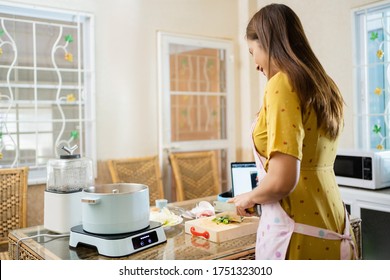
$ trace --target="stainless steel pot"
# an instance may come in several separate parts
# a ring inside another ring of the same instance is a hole
[[[82,225],[84,230],[91,233],[100,234],[116,234],[132,232],[143,229],[149,226],[149,215],[150,211],[149,198],[149,190],[148,186],[142,184],[126,183],[111,184],[89,187],[83,190],[82,203]]]

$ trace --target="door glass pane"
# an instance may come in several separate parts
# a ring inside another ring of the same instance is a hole
[[[201,48],[192,46],[175,44],[170,44],[170,72],[171,112],[171,141],[217,140],[226,139],[226,103],[225,50],[209,48]]]
[[[199,95],[171,95],[171,121],[172,133],[171,138],[173,142],[178,141],[210,140],[219,139],[224,139],[226,135],[223,124],[223,117],[226,112],[226,98],[224,97]]]

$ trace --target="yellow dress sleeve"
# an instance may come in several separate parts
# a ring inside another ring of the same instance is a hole
[[[264,110],[266,123],[267,141],[267,160],[266,165],[268,165],[268,161],[272,153],[279,152],[293,156],[300,160],[302,159],[302,148],[304,136],[304,126],[303,124],[299,98],[295,92],[293,92],[287,76],[283,73],[279,72],[269,80],[266,89],[266,93],[264,97]]]

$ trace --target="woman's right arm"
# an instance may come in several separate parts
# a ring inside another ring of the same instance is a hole
[[[237,196],[229,200],[230,203],[235,203],[237,212],[240,215],[249,215],[245,210],[252,207],[256,204],[260,204],[271,203],[279,201],[293,191],[298,182],[300,169],[300,161],[296,158],[290,155],[278,152],[274,152],[270,157],[267,173],[257,187],[251,191]]]

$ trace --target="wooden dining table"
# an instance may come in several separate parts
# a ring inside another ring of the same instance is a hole
[[[185,233],[184,219],[183,223],[164,229],[167,241],[159,244],[123,257],[109,257],[100,255],[95,247],[88,245],[80,244],[75,248],[69,246],[69,235],[61,236],[49,231],[42,225],[19,229],[11,231],[8,236],[9,244],[9,252],[11,259],[26,260],[102,260],[117,259],[140,260],[176,260],[229,259],[254,259],[255,246],[256,240],[256,234],[247,235],[220,243],[212,242],[201,237],[198,237]],[[216,196],[213,196],[179,202],[169,203],[167,207],[179,207],[186,210],[190,210],[197,206],[200,201],[212,202],[216,200]]]

